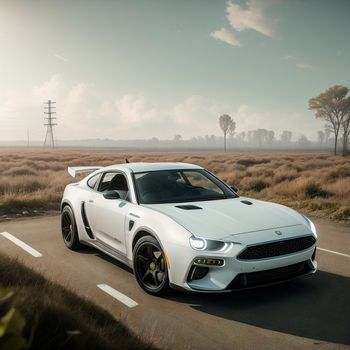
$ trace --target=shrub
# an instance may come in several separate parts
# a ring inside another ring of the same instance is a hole
[[[350,166],[348,167],[344,166],[340,166],[340,167],[333,168],[332,170],[327,173],[326,174],[325,179],[330,181],[334,181],[340,178],[345,178],[350,177]]]
[[[17,176],[26,175],[24,176],[33,175],[38,175],[38,172],[32,168],[27,166],[22,166],[20,167],[13,167],[3,172],[4,175],[13,176]]]
[[[307,181],[303,187],[305,195],[305,196],[310,198],[321,197],[326,198],[330,196],[332,194],[331,193],[323,189],[321,185],[316,182],[312,181]]]
[[[332,194],[331,193],[323,189],[322,186],[318,183],[312,180],[310,180],[306,182],[302,188],[306,197],[311,198],[319,197],[326,198],[330,196]]]
[[[271,162],[271,160],[269,159],[260,159],[246,158],[242,158],[244,159],[240,159],[235,163],[243,165],[247,167],[258,164],[263,164]]]
[[[242,180],[240,184],[245,189],[257,192],[259,192],[266,188],[270,185],[269,182],[268,182],[262,178],[246,178]]]
[[[336,211],[331,217],[337,220],[346,220],[346,221],[350,220],[350,207],[342,207]]]
[[[11,348],[11,350],[25,350],[30,348],[30,341],[25,338],[24,333],[26,322],[25,318],[22,315],[16,308],[12,306],[12,300],[14,296],[14,293],[5,289],[0,289],[0,309],[1,313],[0,318],[0,349],[7,349]],[[30,331],[31,337],[33,334],[34,326]]]
[[[123,163],[126,157],[132,162],[172,162],[176,161],[194,163],[209,169],[228,183],[235,185],[240,188],[242,196],[246,190],[252,196],[285,204],[299,209],[312,210],[314,215],[319,215],[334,218],[333,214],[342,208],[350,207],[350,163],[349,158],[329,156],[325,154],[307,153],[300,154],[294,153],[230,153],[226,155],[213,153],[167,152],[127,152],[104,150],[43,150],[19,149],[13,150],[0,148],[0,208],[1,214],[15,213],[24,209],[53,209],[58,208],[64,187],[72,181],[79,181],[80,178],[72,179],[67,173],[66,167],[77,165],[106,165]],[[327,206],[326,201],[333,204]],[[337,213],[338,217],[345,215]]]
[[[294,170],[284,170],[286,171],[280,170],[282,171],[277,171],[274,175],[274,181],[275,183],[279,183],[285,181],[290,181],[295,179],[299,176],[297,172]]]

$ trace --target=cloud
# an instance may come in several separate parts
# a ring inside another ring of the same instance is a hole
[[[54,57],[58,59],[59,60],[63,61],[64,62],[68,62],[68,59],[63,56],[58,54],[54,54]]]
[[[43,103],[43,101],[50,99],[55,101],[57,99],[61,99],[64,92],[66,88],[63,80],[59,74],[54,74],[46,81],[32,88],[30,95],[30,101],[32,105],[39,105]]]
[[[230,45],[235,46],[240,46],[241,44],[232,32],[224,28],[221,28],[221,29],[214,32],[210,33],[210,36],[214,38],[225,42]]]
[[[268,0],[247,0],[245,8],[242,6],[232,1],[229,1],[226,8],[227,18],[232,28],[239,32],[242,32],[246,30],[254,30],[264,35],[269,37],[273,37],[275,33],[275,23],[276,21],[266,16],[264,12],[273,2]]]
[[[218,119],[221,114],[228,113],[236,121],[238,132],[255,129],[260,127],[275,130],[277,134],[285,129],[295,130],[296,126],[300,126],[300,131],[312,137],[318,127],[323,128],[323,122],[318,123],[310,111],[301,113],[291,113],[287,114],[283,111],[271,111],[257,110],[254,106],[238,105],[200,95],[191,95],[173,104],[160,106],[160,104],[150,100],[142,93],[125,93],[118,96],[112,94],[104,95],[93,84],[86,82],[79,82],[68,85],[60,75],[55,74],[48,79],[30,89],[23,89],[0,91],[0,140],[26,139],[26,129],[30,128],[30,136],[32,140],[43,140],[45,135],[43,102],[49,99],[56,101],[57,121],[58,125],[55,129],[58,139],[72,139],[105,138],[121,139],[150,138],[154,136],[160,138],[171,138],[176,134],[180,134],[185,138],[201,135],[221,135]]]
[[[291,61],[296,61],[297,59],[295,56],[289,55],[288,54],[281,57],[282,60]]]
[[[316,68],[316,67],[310,64],[300,61],[300,59],[292,55],[291,55],[288,54],[281,57],[281,60],[289,61],[294,63],[296,68],[304,70],[310,69],[308,70],[315,70]]]
[[[217,122],[219,115],[226,113],[229,108],[224,103],[198,95],[192,95],[171,108],[166,114],[169,119],[173,120],[180,132],[185,134],[185,136],[207,134],[215,134],[219,129]]]
[[[196,123],[196,117],[200,115],[204,106],[204,100],[202,96],[198,95],[194,95],[189,97],[184,101],[174,106],[168,113],[175,121],[177,123],[184,126],[189,126],[194,123]]]
[[[296,66],[297,68],[305,70],[306,69],[315,70],[315,66],[313,66],[313,65],[301,62],[299,63],[297,63]]]
[[[158,113],[156,108],[149,103],[146,99],[144,95],[140,94],[124,94],[121,98],[117,99],[115,105],[119,116],[120,124],[123,128],[127,128],[133,126],[139,126],[149,121],[159,117],[159,113]]]
[[[132,94],[126,93],[119,96],[105,96],[93,84],[86,82],[80,82],[68,85],[59,74],[55,74],[47,80],[26,91],[10,91],[4,98],[0,95],[0,124],[5,117],[5,113],[11,116],[11,120],[7,120],[8,127],[13,126],[12,133],[16,132],[15,124],[19,124],[22,116],[26,114],[27,127],[34,130],[33,134],[40,139],[43,131],[43,103],[49,99],[56,101],[57,123],[57,138],[97,138],[102,137],[118,138],[136,137],[140,137],[149,124],[161,122],[161,115],[153,104],[141,93]],[[0,140],[2,134],[0,129]]]

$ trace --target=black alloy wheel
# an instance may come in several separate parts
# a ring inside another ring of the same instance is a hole
[[[145,236],[137,241],[133,253],[133,260],[135,277],[140,286],[147,292],[154,295],[161,295],[166,293],[169,289],[169,285],[168,272],[165,255],[158,241],[153,236]]]
[[[82,246],[79,240],[74,214],[70,206],[66,205],[63,209],[61,215],[61,227],[62,237],[65,244],[69,249],[73,250],[77,250],[82,248]]]

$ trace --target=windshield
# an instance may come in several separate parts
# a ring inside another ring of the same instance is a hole
[[[198,201],[215,200],[238,197],[232,190],[219,180],[208,172],[203,169],[196,169],[194,170],[176,170],[156,171],[137,173],[134,174],[136,190],[138,195],[139,201],[142,204],[176,203]]]

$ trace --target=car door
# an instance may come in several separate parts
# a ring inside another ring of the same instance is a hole
[[[100,180],[96,191],[91,191],[89,197],[90,197],[86,203],[86,215],[89,222],[89,225],[99,244],[106,245],[123,254],[126,254],[125,235],[125,221],[131,204],[128,199],[128,189],[130,188],[127,183],[127,179],[125,175],[120,172],[112,171],[103,174]],[[105,191],[112,189],[111,186],[121,194],[121,199],[106,199],[103,195]],[[117,177],[122,181],[122,185],[118,191],[118,181],[113,181]]]

